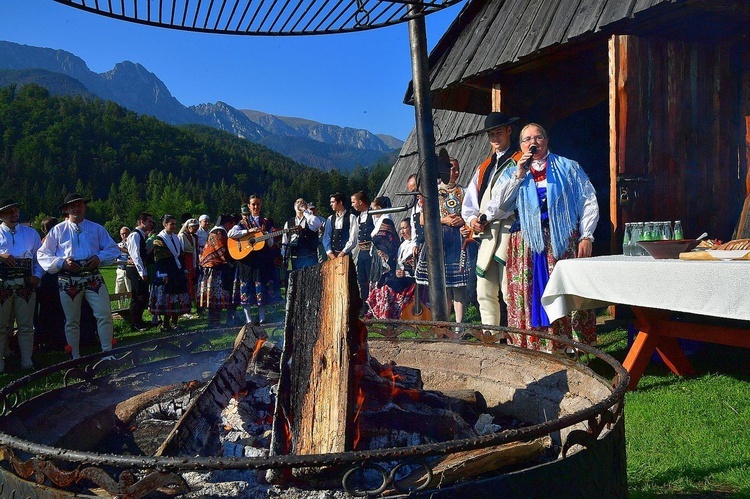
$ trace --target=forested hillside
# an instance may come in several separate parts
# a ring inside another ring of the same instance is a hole
[[[22,217],[27,220],[58,214],[57,207],[67,192],[76,191],[94,199],[89,206],[88,217],[115,229],[121,225],[132,225],[137,213],[146,209],[158,216],[168,212],[176,215],[208,213],[213,217],[221,211],[238,212],[241,200],[253,192],[263,195],[265,212],[281,223],[292,215],[293,200],[301,196],[319,204],[321,215],[328,212],[328,194],[338,190],[348,194],[357,190],[376,192],[390,169],[389,165],[381,164],[368,169],[358,168],[346,176],[336,171],[324,172],[301,165],[264,147],[208,127],[192,125],[177,127],[131,112],[111,102],[94,98],[53,96],[45,89],[36,85],[0,87],[0,166],[5,173],[0,189],[0,198],[11,197],[22,203]]]

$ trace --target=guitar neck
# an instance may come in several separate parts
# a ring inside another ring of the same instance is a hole
[[[258,242],[267,240],[278,236],[281,235],[286,232],[291,232],[294,230],[292,229],[282,229],[268,233],[262,235],[257,237],[251,238],[253,242]]]

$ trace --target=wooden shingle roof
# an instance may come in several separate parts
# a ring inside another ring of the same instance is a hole
[[[490,147],[488,143],[486,133],[477,134],[477,130],[483,129],[485,116],[468,113],[445,110],[435,110],[433,114],[436,145],[436,151],[444,147],[451,157],[455,157],[458,161],[461,169],[459,184],[466,186],[478,165],[490,154]],[[420,166],[418,154],[416,132],[414,129],[403,146],[398,158],[389,175],[383,183],[379,195],[389,195],[394,205],[403,205],[410,200],[405,197],[396,197],[394,193],[406,191],[406,181],[411,174],[418,173]],[[400,220],[402,215],[396,213],[393,217],[396,221]]]
[[[556,47],[573,42],[581,42],[613,33],[626,34],[667,34],[668,29],[679,33],[704,31],[708,36],[729,28],[730,24],[747,23],[750,15],[750,2],[744,0],[471,0],[463,9],[433,50],[429,57],[431,89],[433,93],[463,84],[487,86],[482,78],[504,69],[531,61],[551,52]],[[410,102],[411,94],[409,90],[405,100]]]

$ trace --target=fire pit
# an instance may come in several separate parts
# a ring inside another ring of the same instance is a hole
[[[370,335],[384,337],[369,339],[372,355],[421,370],[425,387],[440,390],[475,390],[483,394],[488,408],[497,414],[509,415],[533,424],[475,438],[409,447],[319,455],[236,458],[200,457],[191,458],[112,455],[55,447],[51,441],[66,431],[44,424],[49,421],[64,424],[52,414],[77,415],[70,427],[115,403],[156,387],[196,379],[209,379],[227,353],[207,350],[208,340],[228,331],[203,332],[155,340],[115,351],[118,361],[99,361],[99,354],[42,370],[0,390],[2,405],[0,448],[4,466],[0,474],[0,494],[8,498],[12,490],[20,497],[59,497],[102,493],[123,497],[141,497],[161,488],[188,494],[190,487],[182,476],[191,472],[204,475],[221,470],[287,470],[327,466],[346,467],[340,488],[354,494],[365,494],[351,478],[364,469],[376,470],[384,479],[369,491],[370,495],[388,490],[399,492],[398,471],[409,464],[429,470],[428,459],[549,436],[560,450],[560,457],[522,469],[510,469],[498,474],[422,491],[432,497],[452,497],[464,491],[474,497],[485,495],[526,495],[530,489],[541,495],[565,495],[566,491],[579,497],[626,496],[623,403],[627,374],[612,358],[585,346],[569,343],[582,354],[608,363],[616,374],[612,385],[573,359],[530,352],[490,342],[446,340],[445,335],[458,325],[442,323],[369,322]],[[62,381],[66,386],[39,393],[45,386]],[[472,332],[485,338],[484,329]]]
[[[427,438],[413,439],[409,435],[397,446],[365,449],[360,441],[337,453],[283,454],[272,449],[287,427],[274,420],[274,434],[262,431],[274,397],[280,402],[274,370],[285,361],[273,343],[281,330],[270,330],[270,338],[259,328],[244,328],[231,350],[215,343],[216,338],[227,337],[232,331],[214,330],[161,338],[113,351],[117,361],[102,360],[102,353],[46,368],[0,389],[0,497],[158,497],[162,495],[186,497],[324,497],[371,496],[449,497],[541,496],[612,497],[627,496],[623,407],[628,374],[613,358],[592,348],[560,339],[576,357],[549,355],[523,350],[495,342],[504,329],[443,323],[412,323],[397,321],[366,322],[371,356],[405,374],[418,373],[422,392],[437,392],[481,412],[488,431],[469,435],[461,424],[450,439],[435,440],[444,432],[421,431]],[[238,398],[252,376],[257,383],[253,386],[263,412],[251,441],[261,446],[271,444],[271,450],[250,446],[218,444],[218,434],[225,430],[225,409],[239,405]],[[146,431],[141,443],[117,454],[107,445],[118,431]],[[139,415],[149,411],[175,415],[166,432],[140,423]],[[581,361],[604,362],[613,372],[612,382],[600,377]],[[539,442],[549,443],[537,449],[529,448]]]

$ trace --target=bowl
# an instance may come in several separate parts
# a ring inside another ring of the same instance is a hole
[[[683,239],[681,240],[668,240],[646,241],[638,241],[637,244],[643,248],[646,252],[655,259],[678,259],[681,252],[689,252],[699,244],[700,240],[696,239]]]

